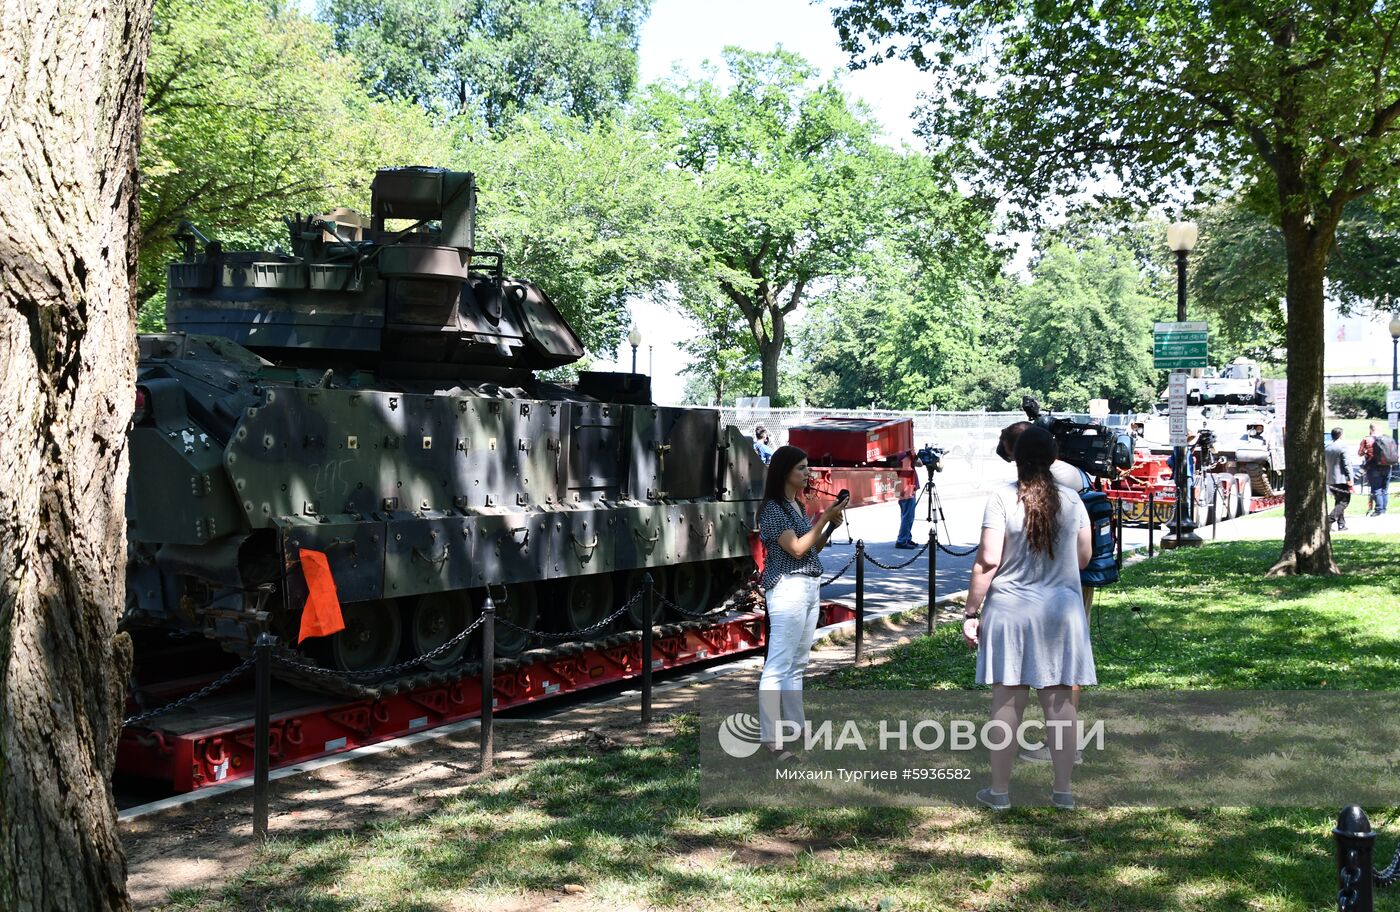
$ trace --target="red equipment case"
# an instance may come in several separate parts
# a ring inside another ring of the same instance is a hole
[[[811,465],[864,465],[899,457],[913,449],[913,425],[911,419],[869,419],[828,417],[819,419],[812,424],[790,428],[788,432],[788,443],[806,451]]]

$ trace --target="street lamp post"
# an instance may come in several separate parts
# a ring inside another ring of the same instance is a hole
[[[627,338],[632,350],[632,359],[631,372],[636,375],[636,364],[637,350],[642,340],[641,334],[635,325],[630,330]]]
[[[1162,547],[1166,549],[1201,545],[1203,541],[1195,531],[1196,523],[1191,515],[1192,493],[1188,471],[1189,452],[1185,446],[1174,446],[1174,458],[1176,491],[1174,532],[1163,537]],[[1177,270],[1177,322],[1186,322],[1186,292],[1187,256],[1196,244],[1198,232],[1195,222],[1182,221],[1169,224],[1167,231],[1168,248],[1175,254]]]
[[[1400,313],[1396,313],[1389,322],[1389,330],[1392,337],[1393,350],[1392,371],[1392,391],[1400,390]],[[1392,426],[1392,439],[1400,444],[1400,430]]]

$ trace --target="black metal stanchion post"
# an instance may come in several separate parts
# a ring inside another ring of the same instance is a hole
[[[270,732],[270,704],[272,647],[277,639],[264,631],[259,636],[255,644],[255,671],[254,791],[253,828],[256,841],[260,843],[267,841],[268,829],[268,807]]]
[[[1359,806],[1351,805],[1342,809],[1333,832],[1337,867],[1339,892],[1337,907],[1345,912],[1373,912],[1373,852],[1376,836],[1365,813]]]
[[[1222,494],[1222,486],[1225,482],[1217,481],[1215,486],[1215,496],[1212,511],[1212,540],[1218,539],[1218,528],[1223,499]]]
[[[494,629],[495,605],[488,592],[483,608],[481,643],[480,716],[480,768],[483,773],[491,771],[493,765],[494,679]]]
[[[936,526],[931,526],[929,531],[928,554],[928,581],[927,590],[928,604],[926,622],[926,636],[932,636],[934,624],[934,615],[937,597],[936,592],[938,543]]]
[[[856,573],[856,623],[855,646],[855,664],[859,665],[862,657],[865,619],[864,590],[865,547],[863,539],[857,541],[855,561]]]
[[[1115,545],[1116,555],[1115,559],[1117,568],[1121,571],[1123,564],[1123,502],[1121,498],[1115,498]]]
[[[1155,509],[1155,490],[1150,489],[1148,493],[1148,554],[1149,558],[1154,556],[1154,535],[1156,522]]]
[[[654,582],[651,572],[646,572],[644,580],[643,615],[641,646],[641,686],[642,690],[641,719],[643,727],[651,725],[652,715],[652,670],[654,606],[655,597]]]

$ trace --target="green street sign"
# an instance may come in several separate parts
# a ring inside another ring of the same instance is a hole
[[[1154,324],[1154,338],[1153,343],[1154,367],[1158,369],[1174,369],[1208,367],[1208,327],[1205,322],[1190,322],[1160,323]]]

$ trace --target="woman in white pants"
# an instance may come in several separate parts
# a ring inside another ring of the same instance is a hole
[[[779,730],[779,720],[803,724],[802,694],[803,678],[818,620],[820,583],[823,567],[818,554],[843,520],[846,503],[843,499],[821,513],[812,525],[799,498],[807,484],[808,464],[806,454],[794,446],[778,448],[770,458],[763,497],[758,512],[760,537],[765,547],[765,565],[762,579],[769,624],[767,651],[759,685],[760,742],[782,761],[795,757],[781,746],[784,734],[791,741],[791,733]]]

